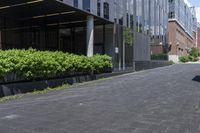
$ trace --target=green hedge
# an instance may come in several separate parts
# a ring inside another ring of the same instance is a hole
[[[181,62],[185,63],[190,61],[191,62],[195,62],[199,60],[198,57],[193,56],[189,55],[185,55],[187,56],[182,56],[179,58],[180,62]]]
[[[168,60],[168,55],[163,53],[159,53],[161,54],[155,54],[151,55],[151,60]]]
[[[112,58],[106,55],[96,55],[93,57],[89,57],[76,55],[57,51],[58,52],[44,51],[38,51],[34,49],[25,50],[21,50],[13,49],[11,50],[0,50],[0,77],[3,78],[7,75],[11,73],[20,77],[31,79],[42,78],[51,77],[57,75],[62,75],[76,73],[101,73],[105,71],[107,69],[111,69],[112,67]]]

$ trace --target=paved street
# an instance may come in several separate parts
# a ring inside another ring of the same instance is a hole
[[[200,76],[200,64],[187,64],[183,65],[177,65],[125,75],[122,76],[83,85],[66,90],[57,91],[46,94],[31,96],[25,96],[24,98],[8,102],[9,103],[0,104],[0,133],[200,133]]]

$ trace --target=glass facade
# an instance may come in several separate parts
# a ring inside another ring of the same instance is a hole
[[[90,11],[91,6],[90,5],[90,0],[83,0],[83,9],[87,11]]]
[[[78,0],[74,0],[74,6],[77,7],[78,7]]]
[[[151,44],[167,44],[168,24],[168,0],[117,0],[94,0],[91,2],[96,2],[97,7],[98,5],[97,15],[110,20],[110,21],[115,22],[118,24],[128,27],[130,27],[135,31],[139,33],[143,33],[151,38]],[[100,4],[102,4],[102,8],[100,8]],[[94,8],[96,7],[92,7],[90,8]]]
[[[151,44],[162,44],[164,45],[168,43],[167,41],[168,23],[168,1],[158,0],[136,0],[136,31],[147,35],[151,37]]]
[[[194,30],[196,33],[196,30],[197,26],[196,28],[197,23],[196,14],[193,7],[189,7],[185,4],[184,0],[169,0],[169,12],[168,17],[169,15],[169,20],[176,20],[182,27],[192,38],[193,35]]]
[[[135,31],[150,36],[151,40],[151,44],[157,43],[156,44],[161,43],[166,44],[167,42],[167,38],[166,36],[168,31],[168,0],[91,0],[93,1],[87,0],[82,0],[83,2],[83,9],[91,10],[92,11],[97,11],[95,12],[91,12],[94,14],[102,17],[118,24],[125,26],[130,27]],[[181,21],[182,19],[181,23],[185,23],[184,17],[185,19],[184,12],[185,8],[183,4],[183,3],[180,2],[183,0],[169,0],[170,3],[179,3],[182,4],[183,8],[180,8],[179,12],[174,12],[169,13],[169,16],[171,13],[171,17],[178,16]],[[169,7],[170,10],[177,8],[179,4],[174,4],[176,5],[171,4]],[[187,27],[190,27],[190,23],[194,19],[190,18],[190,22],[187,23]],[[176,13],[180,14],[178,15],[174,14]],[[74,0],[74,2],[76,1],[78,0]],[[97,6],[92,6],[95,5]]]

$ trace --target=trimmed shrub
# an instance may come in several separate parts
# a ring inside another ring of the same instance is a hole
[[[56,52],[46,51],[38,51],[34,49],[22,50],[13,49],[11,50],[0,50],[0,77],[1,79],[5,79],[5,77],[11,74],[16,76],[22,78],[26,79],[49,78],[57,76],[72,74],[77,73],[91,73],[96,72],[101,73],[105,72],[106,69],[112,69],[112,58],[106,55],[97,55],[93,57],[89,57],[76,55],[57,51]]]
[[[92,60],[91,59],[94,69],[93,67],[93,71],[96,73],[109,72],[110,72],[110,68],[112,68],[112,63],[110,63],[112,59],[110,59],[112,58],[106,55],[96,55],[91,58]]]
[[[168,55],[163,53],[159,53],[161,54],[155,54],[151,55],[151,60],[168,60]]]

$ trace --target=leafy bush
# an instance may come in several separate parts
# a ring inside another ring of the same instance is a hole
[[[151,59],[154,60],[168,60],[168,55],[163,53],[159,53],[161,54],[155,54],[151,55]]]
[[[189,54],[190,56],[197,57],[199,56],[199,52],[197,48],[192,48]]]
[[[194,62],[198,61],[198,57],[189,55],[188,57],[189,61]]]
[[[109,56],[103,55],[94,55],[96,56],[92,57],[92,61],[94,69],[93,67],[93,69],[95,73],[101,73],[105,71],[107,71],[105,72],[109,71],[110,68],[112,68],[111,58]]]
[[[125,43],[131,46],[132,46],[133,40],[133,33],[131,29],[132,28],[124,28],[123,35],[123,37],[125,41]]]
[[[184,56],[183,56],[179,58],[180,62],[184,62],[184,63],[189,61],[194,62],[198,61],[199,59],[198,60],[199,54],[199,52],[197,48],[192,48],[189,54],[190,55]]]
[[[189,60],[188,56],[183,56],[179,58],[180,62],[181,62],[185,63],[189,61]]]
[[[106,69],[110,68],[111,70],[112,66],[112,58],[106,55],[98,55],[91,57],[82,56],[56,51],[58,52],[44,51],[38,51],[34,49],[25,50],[21,50],[13,49],[11,50],[0,50],[0,75],[1,79],[6,77],[6,76],[10,74],[14,74],[15,76],[20,77],[27,79],[34,79],[41,78],[54,77],[54,76],[70,74],[77,73],[89,73],[94,72],[103,73]]]

